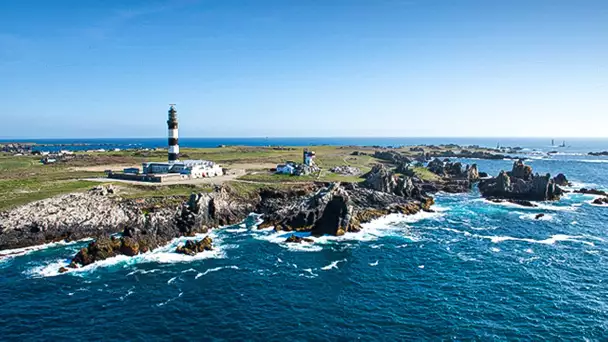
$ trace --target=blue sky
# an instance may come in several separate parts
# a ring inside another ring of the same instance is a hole
[[[198,0],[113,0],[99,1],[67,0],[3,0],[0,4],[0,99],[3,105],[0,138],[127,137],[165,137],[168,103],[178,103],[181,136],[504,136],[607,137],[608,119],[608,0],[512,0],[508,1],[424,0]]]

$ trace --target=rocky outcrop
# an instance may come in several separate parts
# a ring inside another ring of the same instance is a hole
[[[144,220],[141,206],[131,201],[127,201],[113,196],[115,189],[110,186],[97,187],[90,191],[81,193],[72,193],[38,201],[18,207],[10,211],[0,212],[0,249],[17,248],[64,240],[75,240],[119,232],[126,226],[143,226]]]
[[[543,175],[533,174],[531,167],[524,164],[522,160],[514,162],[512,170],[508,172],[501,171],[497,177],[491,179],[483,180],[479,183],[479,189],[482,195],[487,198],[510,199],[517,200],[536,201],[557,200],[564,192],[555,182],[549,174]]]
[[[593,156],[608,156],[608,151],[603,151],[599,152],[589,152],[588,155]]]
[[[341,235],[347,232],[355,232],[361,230],[361,224],[391,213],[413,214],[421,210],[429,210],[432,203],[432,198],[420,197],[421,198],[408,197],[392,192],[381,191],[352,184],[332,183],[322,187],[298,201],[286,201],[286,205],[276,211],[265,214],[263,227],[274,226],[276,230],[297,231],[307,231],[316,236],[323,235]],[[375,183],[383,187],[390,183],[386,189],[407,189],[408,185],[404,182],[382,180]],[[392,178],[389,173],[387,178]],[[382,168],[378,172],[384,172]]]
[[[478,169],[477,164],[473,164],[469,166],[467,164],[467,167],[465,171],[467,174],[467,179],[470,181],[478,181],[480,178],[481,177],[479,172]]]
[[[179,253],[189,255],[194,255],[205,251],[209,251],[213,249],[212,240],[209,236],[205,236],[202,240],[198,241],[188,240],[183,246],[181,245],[176,248],[176,253]]]
[[[571,184],[563,173],[559,173],[558,175],[553,178],[554,183],[560,186],[571,186]]]
[[[124,229],[120,238],[101,237],[84,248],[73,258],[72,264],[83,266],[112,256],[121,255],[133,256],[165,245],[174,238],[184,236],[195,236],[195,234],[207,232],[208,228],[238,223],[254,210],[254,204],[234,196],[225,188],[218,188],[213,193],[192,194],[188,202],[177,208],[162,208],[154,212],[147,213],[143,225],[130,225]],[[189,241],[180,253],[190,254],[209,249],[204,246],[211,245],[210,239],[204,239],[195,245]]]
[[[394,164],[405,163],[410,163],[413,161],[404,155],[396,151],[375,151],[373,157],[379,159],[387,161]]]
[[[462,162],[452,162],[448,159],[442,160],[436,158],[427,164],[427,169],[437,175],[443,177],[448,177],[456,179],[466,179],[472,182],[479,180],[480,176],[478,169],[476,164],[469,165],[463,166]]]
[[[608,205],[608,197],[599,197],[601,198],[597,198],[592,201],[592,204],[599,205]]]
[[[594,189],[580,188],[582,189],[574,190],[575,194],[576,193],[586,194],[602,196],[607,196],[608,198],[608,193],[604,191],[596,189]]]

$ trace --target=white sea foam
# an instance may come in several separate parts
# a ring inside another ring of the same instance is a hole
[[[194,279],[197,279],[209,273],[215,272],[219,271],[223,269],[234,269],[238,270],[240,268],[237,266],[232,265],[230,266],[217,267],[215,268],[209,269],[201,273],[198,273],[195,277]]]
[[[172,284],[177,278],[178,277],[173,277],[167,281],[167,284]]]
[[[119,298],[121,301],[125,301],[123,300],[128,297],[134,293],[134,290],[132,290],[136,287],[131,287],[133,288],[129,289],[127,293]]]
[[[519,216],[519,218],[525,220],[544,221],[552,221],[554,218],[554,216],[549,214],[543,214],[545,215],[541,217],[537,219],[537,217],[536,219],[537,214],[531,213],[529,214],[523,214]]]
[[[379,262],[378,260],[372,263],[369,263],[370,266],[377,266]]]
[[[176,299],[180,298],[183,294],[183,292],[180,292],[178,296],[170,299],[164,302],[159,303],[156,305],[160,307],[165,305]]]
[[[523,206],[513,203],[505,201],[503,202],[494,202],[481,198],[473,201],[482,201],[487,204],[495,205],[510,208],[515,208],[521,210],[538,210],[561,211],[575,211],[577,207],[571,206],[560,206],[547,204],[546,202],[530,202],[536,205],[535,207],[527,207]]]
[[[30,253],[50,248],[61,246],[67,246],[72,245],[83,242],[91,241],[93,239],[88,238],[69,242],[62,241],[50,243],[34,246],[12,249],[0,250],[0,259],[4,258],[20,256],[30,254]]]
[[[491,251],[496,253],[501,251],[499,248],[493,247],[489,249],[491,250]]]
[[[224,229],[225,232],[234,233],[241,233],[246,232],[249,230],[246,228],[239,228],[235,229]]]
[[[591,246],[594,246],[594,243],[582,239],[604,241],[603,239],[591,236],[573,236],[562,234],[557,234],[543,240],[538,240],[530,238],[522,238],[507,236],[489,236],[473,234],[465,231],[462,231],[450,228],[441,228],[441,229],[452,232],[476,238],[487,239],[494,243],[499,243],[507,241],[517,241],[540,244],[552,245],[558,242],[564,242],[564,241],[580,243]]]
[[[260,230],[256,229],[251,231],[254,238],[257,239],[275,243],[282,247],[293,251],[312,252],[317,252],[323,250],[323,245],[346,241],[374,241],[381,237],[389,235],[403,237],[413,241],[417,241],[416,237],[410,236],[403,233],[409,233],[408,223],[412,223],[427,219],[431,219],[443,216],[442,212],[420,212],[413,215],[392,214],[371,221],[362,225],[362,229],[358,232],[348,232],[341,236],[334,236],[326,235],[317,237],[312,236],[308,233],[299,233],[279,231],[275,231],[271,228]],[[285,240],[292,234],[312,240],[312,242],[292,243],[286,243]],[[446,208],[440,208],[441,211],[446,211]]]
[[[321,270],[325,270],[325,271],[333,269],[338,269],[338,264],[342,262],[346,262],[347,260],[348,259],[344,259],[340,260],[334,261],[333,262],[326,266],[322,267],[321,266]]]
[[[419,265],[418,268],[423,269],[426,267],[423,265]]]
[[[195,269],[191,268],[183,271],[180,272],[182,273],[197,272]]]
[[[208,235],[212,236],[214,243],[214,249],[211,251],[205,251],[192,256],[176,253],[174,251],[178,245],[182,244],[187,240],[195,240],[202,239],[205,235],[201,234],[191,237],[183,237],[174,239],[167,245],[146,253],[140,254],[132,257],[121,255],[96,262],[92,264],[79,268],[74,269],[68,268],[68,271],[62,274],[72,274],[79,275],[90,273],[100,268],[123,266],[145,263],[168,263],[189,262],[211,258],[224,258],[225,254],[219,240],[213,233]],[[59,268],[65,267],[69,264],[69,260],[60,259],[45,265],[37,266],[25,272],[28,275],[35,277],[46,277],[59,275]],[[127,275],[131,275],[138,272],[144,274],[145,271],[139,271],[135,270]]]
[[[127,276],[129,276],[137,274],[143,274],[154,273],[159,272],[164,273],[164,271],[162,271],[159,269],[145,270],[137,269],[127,274]]]

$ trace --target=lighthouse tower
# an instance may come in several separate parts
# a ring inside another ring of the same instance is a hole
[[[178,133],[178,129],[177,112],[174,105],[172,103],[168,112],[168,122],[167,120],[168,128],[168,143],[169,147],[168,152],[168,160],[170,164],[178,160],[179,156]]]

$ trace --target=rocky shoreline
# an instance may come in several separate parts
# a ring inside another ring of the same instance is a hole
[[[409,215],[424,211],[432,211],[433,199],[432,194],[441,191],[453,193],[468,192],[476,182],[483,197],[495,201],[507,200],[524,205],[532,205],[529,201],[556,200],[564,193],[559,185],[568,185],[564,175],[556,177],[534,175],[531,168],[520,161],[515,162],[510,172],[502,172],[496,177],[491,178],[478,170],[476,164],[464,165],[459,162],[435,159],[428,163],[427,169],[438,177],[435,181],[425,181],[415,176],[404,160],[385,155],[393,160],[392,167],[382,164],[375,165],[361,183],[317,182],[304,183],[284,188],[262,187],[244,196],[229,186],[219,186],[209,193],[192,194],[188,201],[122,199],[113,187],[99,186],[87,192],[64,195],[32,203],[0,214],[0,250],[38,245],[61,240],[95,239],[73,257],[68,268],[61,268],[63,272],[118,255],[134,256],[165,245],[175,238],[207,233],[209,229],[236,224],[243,221],[252,213],[260,214],[263,220],[257,228],[273,227],[278,231],[307,232],[314,236],[331,235],[337,236],[362,230],[362,224],[393,213]],[[190,255],[213,249],[212,241],[208,236],[199,241],[191,241],[174,252]],[[286,242],[299,243],[308,240],[291,235]]]

